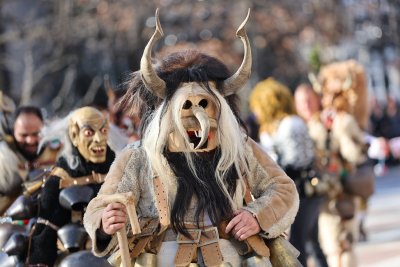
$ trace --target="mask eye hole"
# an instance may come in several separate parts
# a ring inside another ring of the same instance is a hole
[[[204,108],[206,108],[208,104],[208,101],[206,99],[202,99],[199,103],[200,106]]]
[[[85,129],[84,132],[83,132],[86,137],[90,137],[94,135],[94,131],[90,129]]]
[[[182,108],[184,109],[188,109],[192,107],[192,102],[190,100],[186,100]]]
[[[103,134],[107,134],[108,130],[106,127],[104,127],[100,129],[100,132]]]

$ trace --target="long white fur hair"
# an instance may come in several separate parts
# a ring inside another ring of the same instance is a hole
[[[176,192],[176,179],[172,173],[166,160],[163,153],[168,143],[169,133],[174,132],[178,134],[180,138],[184,139],[188,148],[190,142],[186,131],[181,120],[181,109],[188,96],[188,90],[178,89],[172,98],[169,102],[164,101],[153,114],[143,138],[143,146],[146,151],[154,171],[158,175],[168,191],[170,196],[175,196]],[[233,204],[236,202],[230,196],[224,183],[225,176],[228,170],[233,166],[236,170],[243,187],[244,177],[250,174],[246,151],[246,144],[245,136],[236,118],[227,102],[224,98],[217,90],[213,90],[216,96],[216,102],[220,102],[220,115],[217,121],[218,128],[216,137],[219,142],[219,146],[221,155],[215,171],[215,176],[219,185]],[[193,161],[193,153],[189,152],[184,152],[193,174],[197,177]],[[166,109],[165,113],[162,112]]]

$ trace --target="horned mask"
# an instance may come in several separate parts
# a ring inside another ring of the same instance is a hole
[[[230,108],[225,106],[226,101],[223,99],[234,94],[246,83],[250,75],[252,62],[250,44],[245,29],[245,25],[249,17],[249,13],[238,29],[236,34],[240,38],[244,45],[244,58],[240,67],[232,76],[226,77],[219,81],[205,80],[193,82],[189,81],[180,82],[176,91],[172,94],[167,94],[170,89],[170,84],[159,75],[153,67],[151,52],[155,43],[163,36],[163,32],[159,19],[158,8],[155,15],[156,21],[156,29],[144,50],[140,65],[140,72],[141,78],[147,90],[160,99],[164,100],[168,98],[170,105],[167,113],[165,105],[164,110],[164,119],[161,123],[160,130],[169,129],[167,140],[168,148],[171,152],[199,152],[208,151],[216,148],[221,142],[217,129],[220,125],[221,118],[220,115],[223,109]],[[210,59],[206,56],[201,54],[195,56],[190,52],[182,57],[190,56],[201,62]],[[169,63],[176,61],[178,67],[179,61],[178,57],[169,59]],[[195,67],[199,64],[193,60]],[[189,69],[194,67],[188,66]]]

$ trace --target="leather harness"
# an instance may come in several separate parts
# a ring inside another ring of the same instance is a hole
[[[99,184],[103,183],[105,178],[106,174],[102,174],[96,173],[93,170],[91,175],[89,175],[78,177],[72,177],[63,169],[59,167],[54,167],[50,175],[54,175],[60,177],[59,188],[61,189],[66,188],[71,186],[80,185],[95,184]]]
[[[221,223],[218,227],[212,226],[201,226],[200,230],[196,224],[185,224],[189,234],[190,238],[180,233],[176,234],[170,227],[170,220],[167,195],[163,185],[159,177],[155,175],[153,182],[159,217],[153,219],[147,218],[140,221],[142,232],[141,234],[134,236],[134,241],[130,246],[130,257],[137,258],[141,253],[146,252],[157,254],[163,241],[175,241],[179,244],[175,258],[175,266],[180,267],[188,266],[191,262],[197,262],[197,250],[200,249],[206,266],[220,266],[224,261],[218,241],[220,238],[225,239],[229,239],[233,244],[240,255],[245,255],[251,252],[255,252],[258,256],[269,257],[270,253],[269,249],[262,238],[257,234],[248,238],[243,242],[238,241],[231,236],[225,233],[226,222]],[[246,182],[245,198],[246,204],[254,200]]]

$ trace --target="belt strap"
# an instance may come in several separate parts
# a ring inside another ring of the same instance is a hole
[[[59,188],[61,189],[66,188],[72,186],[78,185],[97,184],[103,183],[105,179],[106,175],[104,174],[97,173],[93,171],[91,175],[84,176],[80,177],[72,177],[63,169],[59,167],[55,167],[50,174],[50,175],[54,175],[60,177]]]
[[[202,254],[203,259],[206,266],[220,266],[223,262],[223,257],[220,248],[218,240],[219,240],[218,231],[216,227],[214,227],[203,231],[201,236],[200,239],[200,244],[199,244]]]
[[[196,255],[197,248],[200,241],[201,234],[201,230],[199,229],[188,229],[188,232],[191,238],[189,238],[180,233],[178,233],[177,241],[178,245],[178,247],[175,258],[175,266],[178,267],[183,267],[188,266]]]
[[[257,234],[247,238],[245,241],[254,251],[257,255],[265,257],[270,257],[270,251],[269,249],[262,238],[258,235]]]
[[[141,232],[138,236],[139,240],[138,241],[133,248],[130,254],[131,258],[136,258],[142,253],[153,238],[157,229],[159,224],[158,219],[152,219],[146,221],[144,226],[142,227],[141,228]]]
[[[38,224],[43,224],[50,227],[51,228],[55,231],[57,232],[59,229],[60,228],[48,220],[44,219],[45,218],[38,217],[37,221],[35,222]]]
[[[178,245],[178,249],[175,258],[175,266],[180,267],[188,266],[197,256],[197,247],[201,250],[204,262],[206,266],[220,266],[223,262],[223,257],[219,245],[219,236],[217,227],[211,227],[206,229],[188,229],[189,234],[191,238],[189,238],[180,233],[178,233],[177,241]]]
[[[157,209],[159,214],[160,226],[160,232],[164,231],[169,227],[170,223],[170,217],[168,201],[167,194],[165,190],[164,186],[158,176],[155,176],[153,180],[153,184],[157,203]]]

